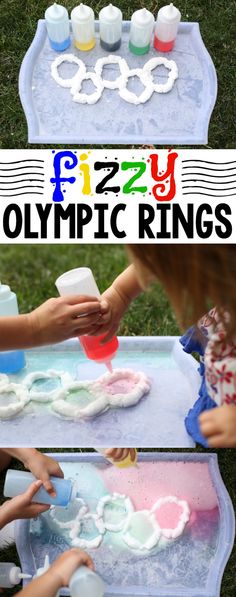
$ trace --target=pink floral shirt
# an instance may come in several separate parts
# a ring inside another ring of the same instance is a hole
[[[208,339],[205,351],[204,359],[206,384],[209,395],[219,406],[224,403],[236,405],[236,340],[230,342],[225,340],[226,334],[222,322],[220,322],[215,308],[202,318],[199,323],[200,330]],[[212,321],[214,318],[214,324]]]

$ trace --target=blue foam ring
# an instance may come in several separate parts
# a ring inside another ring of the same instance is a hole
[[[49,41],[52,49],[59,52],[63,51],[69,47],[71,42],[70,39],[70,37],[69,37],[62,42],[56,42],[52,40],[49,37]]]
[[[11,374],[17,373],[19,371],[23,368],[24,368],[26,364],[25,359],[25,355],[23,351],[21,350],[15,350],[17,351],[12,351],[0,352],[0,373]]]

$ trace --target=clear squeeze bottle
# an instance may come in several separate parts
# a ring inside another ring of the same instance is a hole
[[[121,44],[122,28],[122,13],[120,9],[110,4],[100,10],[99,17],[100,37],[100,41],[101,47],[105,50],[109,52],[113,52],[119,49]]]
[[[68,48],[70,44],[70,38],[69,17],[68,12],[66,8],[56,3],[46,9],[45,14],[45,18],[46,26],[50,44],[53,50],[61,52]]]
[[[96,41],[95,36],[95,23],[94,12],[92,8],[82,3],[81,3],[73,9],[71,13],[71,21],[74,39],[74,44],[76,48],[82,51],[88,51],[92,49],[95,45]]]
[[[0,373],[5,373],[10,374],[16,373],[20,370],[25,366],[25,358],[23,350],[12,350],[10,351],[6,351],[0,352]],[[4,285],[0,283],[0,317],[15,316],[19,314],[16,294],[12,291],[8,285]]]
[[[31,575],[22,573],[21,568],[16,566],[14,563],[10,562],[1,562],[0,565],[0,587],[3,588],[12,588],[17,585],[24,579],[29,579],[33,577]]]
[[[163,52],[170,52],[173,48],[177,34],[179,25],[181,18],[181,13],[172,3],[161,8],[158,13],[155,27],[154,42],[154,46],[156,50]]]
[[[103,597],[105,592],[105,587],[103,582],[101,578],[96,573],[91,570],[86,566],[81,566],[74,572],[70,579],[69,586],[71,597]]]
[[[51,497],[42,485],[32,499],[32,501],[43,504],[54,505],[65,507],[72,501],[74,500],[77,494],[77,485],[70,480],[56,477],[49,477],[52,483],[57,496]],[[29,472],[9,469],[6,475],[3,493],[5,497],[14,497],[23,493],[27,490],[31,483],[37,479]]]
[[[100,298],[100,293],[91,270],[85,266],[81,268],[76,268],[61,275],[56,281],[56,286],[61,296],[73,294],[84,295]],[[79,339],[85,353],[88,358],[97,362],[104,363],[111,372],[112,370],[111,362],[117,352],[118,346],[118,340],[115,336],[109,341],[103,345],[101,342],[104,336],[86,336],[80,336]]]

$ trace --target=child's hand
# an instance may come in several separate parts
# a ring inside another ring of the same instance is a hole
[[[92,560],[88,554],[78,548],[73,548],[65,552],[57,558],[51,566],[47,573],[48,575],[56,577],[58,580],[58,587],[67,587],[69,583],[70,579],[72,575],[81,565],[85,565],[93,571],[94,571],[94,565]]]
[[[38,480],[34,481],[24,493],[11,499],[6,501],[1,507],[1,518],[2,522],[1,527],[5,526],[5,525],[14,520],[27,518],[34,518],[46,511],[51,507],[48,505],[32,502],[32,499],[38,491],[42,485],[42,481]]]
[[[42,481],[45,489],[51,495],[49,496],[55,497],[56,493],[50,480],[50,476],[53,476],[63,478],[64,474],[57,461],[47,455],[43,454],[36,450],[29,449],[26,453],[26,458],[24,458],[24,463],[25,467],[29,469],[34,476]]]
[[[131,461],[134,462],[135,460],[136,454],[135,449],[121,448],[110,448],[105,451],[105,456],[112,459],[115,462],[119,462],[125,460],[128,456],[130,454]]]
[[[124,296],[113,286],[111,286],[102,294],[101,299],[101,316],[97,323],[94,327],[93,335],[99,336],[105,334],[101,344],[108,342],[114,335],[117,331],[121,320],[127,309],[130,301],[126,301]]]
[[[200,428],[203,435],[208,439],[209,447],[214,448],[236,448],[236,405],[224,405],[202,413],[199,418]]]
[[[32,345],[41,345],[59,342],[80,335],[91,334],[101,315],[101,302],[96,298],[85,296],[67,296],[65,297],[51,298],[26,316],[32,338]]]

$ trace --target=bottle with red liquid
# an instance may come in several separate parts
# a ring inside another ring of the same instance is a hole
[[[61,296],[76,294],[80,295],[84,295],[100,298],[100,293],[91,270],[87,266],[70,270],[61,275],[56,281],[56,286]],[[100,363],[104,363],[111,372],[112,368],[111,362],[117,351],[119,345],[118,340],[115,336],[109,341],[104,344],[101,344],[104,335],[98,336],[89,336],[85,335],[79,337],[80,342],[87,357],[90,359]]]
[[[155,27],[154,42],[154,46],[156,50],[163,52],[169,52],[173,49],[178,30],[178,28],[181,18],[181,13],[172,3],[161,8],[158,12],[157,19]]]

